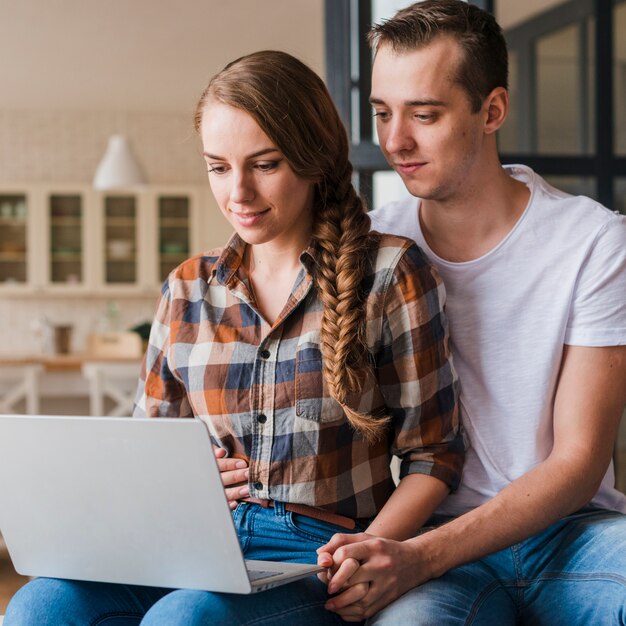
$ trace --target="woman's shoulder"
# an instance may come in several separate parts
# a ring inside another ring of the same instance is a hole
[[[426,267],[430,267],[431,263],[425,253],[412,239],[403,236],[381,233],[372,231],[378,238],[378,246],[375,261],[376,272],[385,268],[394,269],[402,261],[407,262],[417,268]]]
[[[225,247],[221,247],[199,253],[187,259],[181,263],[170,272],[166,282],[170,288],[175,284],[180,282],[187,283],[197,281],[207,282],[211,278],[219,263],[219,261],[224,251]]]

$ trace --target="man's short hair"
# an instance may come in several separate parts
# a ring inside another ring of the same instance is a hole
[[[406,52],[423,47],[439,36],[448,36],[457,41],[464,57],[457,70],[457,83],[467,92],[473,112],[478,112],[485,98],[496,87],[508,88],[508,53],[502,30],[491,14],[461,0],[424,0],[399,11],[392,18],[372,27],[368,35],[368,43],[376,51],[382,46],[389,46],[396,52]]]

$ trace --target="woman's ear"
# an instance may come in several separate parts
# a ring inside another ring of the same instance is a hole
[[[504,87],[497,87],[486,97],[483,105],[483,109],[486,113],[484,130],[486,134],[491,134],[497,131],[503,124],[507,116],[509,107],[508,92]]]

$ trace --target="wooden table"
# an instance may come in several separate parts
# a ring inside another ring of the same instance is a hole
[[[28,355],[20,356],[0,355],[0,366],[42,365],[46,372],[80,371],[83,365],[90,362],[113,362],[138,363],[141,359],[133,357],[104,357],[87,353],[69,353],[71,354],[48,355]]]
[[[60,402],[64,405],[72,403],[72,399],[86,398],[93,396],[92,381],[85,378],[83,366],[113,363],[121,365],[120,370],[132,370],[138,372],[141,359],[136,357],[104,357],[88,353],[74,353],[58,355],[24,355],[18,356],[0,355],[0,412],[11,412],[11,407],[23,400],[27,403],[27,412],[37,414],[41,410],[41,400],[47,398],[55,399],[56,405]],[[129,364],[137,368],[128,368]]]

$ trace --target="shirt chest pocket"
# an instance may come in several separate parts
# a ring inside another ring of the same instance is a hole
[[[296,355],[295,389],[296,415],[302,418],[321,423],[335,422],[345,419],[343,410],[337,401],[332,398],[323,375],[322,364],[322,355],[318,345],[301,345]]]

